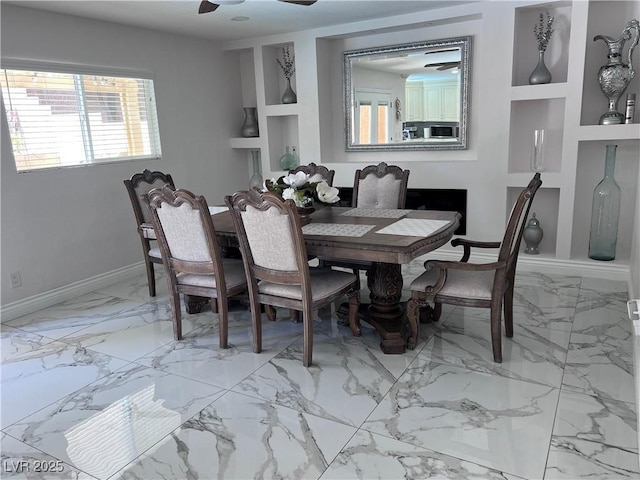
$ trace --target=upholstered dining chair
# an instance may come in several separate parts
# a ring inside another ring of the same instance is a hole
[[[364,168],[356,170],[355,174],[352,201],[352,206],[359,208],[371,208],[400,209],[405,207],[408,180],[410,171],[404,170],[397,166],[389,166],[384,161],[376,165],[371,165]]]
[[[161,187],[168,184],[173,188],[175,188],[173,180],[170,174],[166,174],[159,171],[151,171],[146,169],[141,173],[136,173],[129,179],[124,180],[124,184],[128,192],[135,216],[138,232],[141,242],[147,275],[149,292],[151,297],[155,297],[156,293],[156,289],[154,263],[161,264],[162,260],[160,251],[156,244],[156,235],[154,231],[150,214],[148,207],[141,202],[141,195],[148,193],[152,189]]]
[[[301,171],[307,174],[311,177],[317,174],[324,178],[329,185],[333,187],[333,181],[335,174],[335,170],[330,170],[326,167],[322,165],[317,165],[312,162],[307,165],[301,165],[289,171],[290,174],[294,174]]]
[[[536,173],[526,188],[521,191],[513,207],[501,242],[485,242],[457,238],[451,242],[452,246],[462,246],[464,250],[460,262],[450,261],[427,260],[424,265],[426,271],[410,284],[411,296],[407,305],[407,314],[410,327],[410,336],[408,340],[408,348],[413,349],[417,342],[419,330],[419,315],[421,309],[427,307],[428,302],[434,302],[433,319],[437,321],[440,317],[443,303],[456,305],[485,308],[489,307],[493,356],[496,363],[502,363],[501,330],[501,309],[504,308],[505,335],[513,338],[513,296],[516,265],[526,218],[536,193],[541,184],[540,173]],[[483,263],[468,263],[472,248],[491,248],[498,249],[498,257],[495,262]]]
[[[219,244],[206,200],[203,196],[197,196],[186,190],[175,190],[166,185],[160,189],[154,189],[142,197],[144,204],[148,206],[156,233],[170,292],[175,340],[180,340],[182,336],[180,294],[187,294],[210,298],[211,310],[219,314],[219,342],[221,348],[228,348],[228,298],[245,294],[247,285],[242,260],[222,258]]]
[[[356,326],[359,303],[359,295],[354,274],[323,268],[311,268],[308,263],[300,218],[292,200],[284,200],[274,192],[261,192],[255,189],[247,192],[239,192],[224,198],[231,212],[238,236],[246,273],[252,315],[254,352],[259,353],[262,349],[262,329],[260,304],[302,311],[303,335],[303,363],[307,368],[312,362],[313,336],[313,323],[312,312],[332,302],[345,295],[349,296],[349,317],[350,325]]]
[[[355,173],[352,202],[352,206],[358,208],[401,209],[405,206],[410,171],[396,166],[389,166],[384,161],[376,165],[370,165],[362,169],[358,169]],[[352,269],[359,282],[360,270],[368,270],[371,266],[371,262],[336,259],[322,259],[321,263],[325,265],[334,266]]]

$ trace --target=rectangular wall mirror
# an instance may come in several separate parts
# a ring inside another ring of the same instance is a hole
[[[471,36],[347,51],[343,52],[344,62],[344,95],[346,151],[444,150],[466,149],[468,140]]]

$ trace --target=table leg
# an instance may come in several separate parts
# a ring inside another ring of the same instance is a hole
[[[373,263],[372,267],[367,272],[367,284],[370,291],[370,304],[366,314],[362,319],[371,324],[381,336],[381,348],[384,353],[393,354],[400,354],[406,351],[406,339],[402,327],[405,317],[405,313],[400,303],[403,283],[401,264]]]

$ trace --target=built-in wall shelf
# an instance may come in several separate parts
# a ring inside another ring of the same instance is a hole
[[[507,187],[525,188],[534,176],[535,172],[530,172],[526,173],[515,173],[507,175]],[[564,184],[563,176],[558,172],[548,172],[544,171],[540,173],[544,188],[559,188]]]
[[[567,93],[567,83],[549,83],[551,84],[533,85],[526,85],[516,86],[511,88],[511,100],[531,100],[555,98],[564,98]]]
[[[280,116],[297,115],[299,110],[298,104],[279,104],[277,105],[266,105],[264,108],[265,114],[268,116]]]
[[[230,144],[231,148],[236,149],[257,149],[261,148],[262,142],[261,137],[251,137],[249,138],[241,137],[239,138],[230,138]]]
[[[640,123],[635,123],[633,124],[607,125],[590,125],[580,126],[578,129],[578,141],[607,141],[640,139]]]

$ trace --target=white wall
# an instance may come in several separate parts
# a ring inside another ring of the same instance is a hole
[[[1,304],[6,304],[140,262],[142,257],[133,214],[122,180],[146,168],[171,173],[177,186],[205,195],[210,204],[223,203],[224,195],[247,187],[249,175],[246,154],[229,149],[229,138],[237,135],[242,123],[238,64],[233,53],[223,52],[217,43],[18,7],[2,3],[1,8],[1,57],[130,68],[154,72],[163,158],[158,161],[141,161],[16,174],[5,115],[1,113],[1,292]],[[20,271],[23,286],[10,290],[9,273]]]

